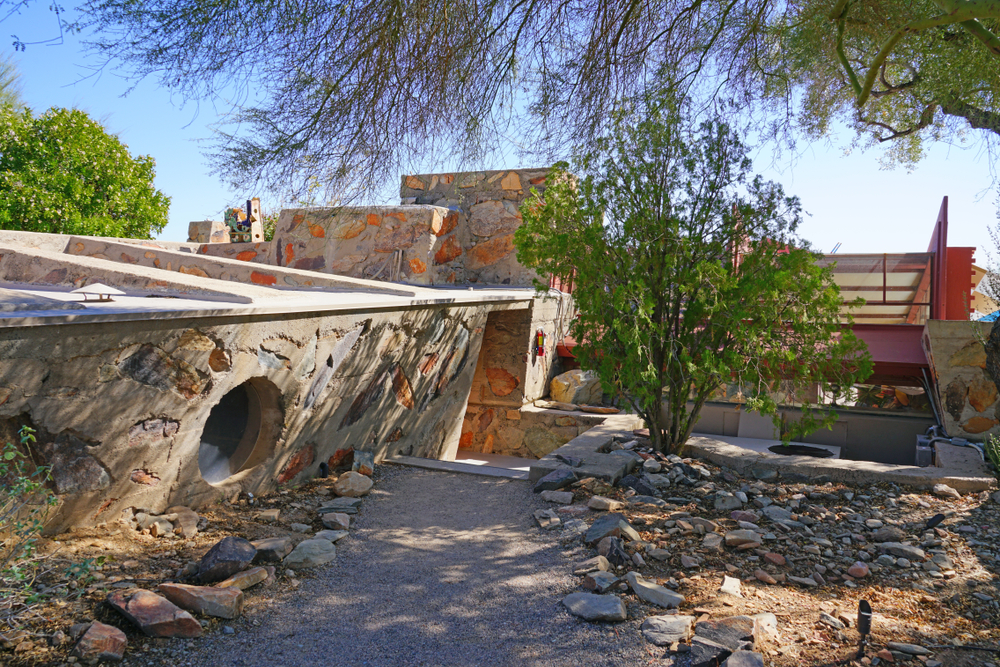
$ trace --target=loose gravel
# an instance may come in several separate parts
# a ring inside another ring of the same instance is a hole
[[[298,590],[273,589],[248,605],[248,614],[232,624],[235,634],[210,633],[200,640],[157,640],[158,647],[126,660],[124,665],[211,665],[241,667],[289,667],[323,665],[520,665],[572,666],[645,664],[651,657],[637,630],[639,621],[610,625],[584,623],[568,614],[559,601],[579,585],[557,541],[534,527],[533,510],[551,507],[530,491],[528,482],[381,465],[375,487],[364,503],[349,537],[338,542],[338,558],[304,578]]]

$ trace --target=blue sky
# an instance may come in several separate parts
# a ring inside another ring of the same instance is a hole
[[[877,150],[844,154],[842,147],[852,138],[846,135],[827,144],[812,144],[792,165],[786,160],[772,165],[770,151],[765,148],[755,166],[767,178],[781,182],[788,193],[798,195],[809,215],[800,231],[818,250],[829,251],[837,242],[842,243],[840,253],[925,251],[942,196],[950,196],[950,246],[977,246],[976,260],[983,265],[989,240],[985,229],[996,222],[996,197],[987,155],[973,148],[965,149],[936,145],[914,171],[880,169]],[[33,45],[15,56],[21,70],[24,101],[38,112],[53,106],[76,107],[86,111],[129,146],[133,154],[151,154],[157,162],[156,186],[172,198],[169,223],[159,238],[170,241],[186,241],[188,221],[220,218],[228,203],[255,194],[230,192],[202,155],[203,142],[212,136],[211,126],[229,109],[209,104],[183,103],[147,80],[123,97],[131,84],[110,70],[93,77],[78,42],[70,35],[61,46]],[[23,14],[2,21],[0,49],[10,52],[8,35],[16,34],[24,42],[40,41],[57,34],[53,17],[44,4],[36,4]],[[511,163],[486,166],[497,169],[538,165]],[[388,183],[385,190],[390,196],[397,185]]]

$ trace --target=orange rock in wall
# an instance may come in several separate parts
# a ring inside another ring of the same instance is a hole
[[[367,224],[373,226],[380,226],[381,220],[379,216],[373,213],[367,215]]]
[[[269,285],[275,285],[277,281],[276,277],[274,275],[262,273],[254,270],[251,274],[251,281],[256,284],[268,286]]]
[[[461,247],[454,235],[447,238],[436,252],[434,258],[434,262],[439,265],[448,263],[460,256],[463,252]]]
[[[345,221],[340,223],[332,230],[331,235],[334,238],[344,240],[354,238],[361,234],[367,228],[368,224],[366,219],[355,219]]]
[[[447,215],[440,219],[435,218],[431,227],[433,233],[439,237],[451,232],[457,225],[458,219],[458,212],[454,211],[450,211]]]
[[[203,270],[197,267],[187,267],[182,265],[178,269],[179,273],[205,278],[209,277],[207,273]]]
[[[236,259],[242,261],[252,261],[257,256],[257,252],[252,250],[249,250],[241,252],[236,255]]]
[[[463,449],[467,449],[471,448],[473,441],[473,434],[471,431],[462,434],[460,438],[459,444],[459,448]]]
[[[285,483],[293,478],[302,471],[314,461],[315,453],[315,449],[313,445],[309,444],[298,452],[291,458],[286,466],[277,479],[278,484]]]
[[[325,238],[325,231],[323,227],[319,225],[314,224],[310,224],[309,227],[310,234],[314,237],[319,238]]]
[[[425,186],[423,182],[418,178],[414,176],[407,176],[405,179],[406,186],[412,189],[419,190],[423,190]]]
[[[494,264],[513,253],[514,249],[513,238],[513,233],[495,238],[480,244],[472,248],[468,252],[468,259],[466,264],[467,268],[475,270],[487,266]]]
[[[997,400],[998,394],[996,386],[982,374],[972,380],[969,386],[968,398],[969,402],[977,412],[984,412]]]
[[[487,376],[490,388],[494,395],[501,397],[506,396],[513,392],[519,386],[519,380],[503,368],[487,368],[485,372]]]
[[[413,274],[421,274],[425,272],[427,267],[425,263],[419,259],[415,258],[408,261],[410,269]]]
[[[1000,424],[997,420],[978,416],[971,418],[961,425],[962,429],[969,433],[982,433]]]

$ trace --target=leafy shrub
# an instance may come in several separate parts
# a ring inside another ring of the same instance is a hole
[[[1000,482],[1000,439],[991,434],[983,444],[986,458],[993,468],[993,473]]]

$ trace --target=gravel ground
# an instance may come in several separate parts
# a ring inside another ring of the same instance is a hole
[[[583,623],[567,613],[559,601],[578,586],[554,535],[541,533],[534,524],[531,512],[547,505],[531,492],[527,482],[383,465],[371,495],[366,498],[350,536],[338,543],[338,560],[303,580],[299,590],[254,594],[246,615],[234,623],[235,635],[213,632],[198,640],[172,640],[126,661],[128,665],[150,664],[288,667],[322,665],[640,665],[651,659],[634,620],[613,626]]]

